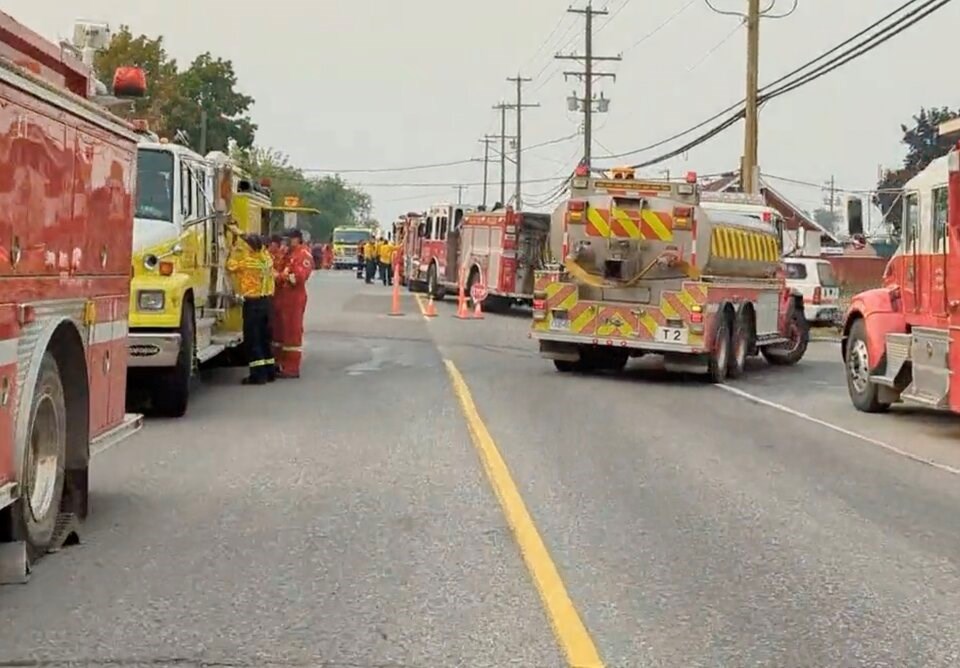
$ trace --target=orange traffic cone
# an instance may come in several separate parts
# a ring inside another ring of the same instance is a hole
[[[466,297],[462,280],[461,280],[459,288],[457,314],[454,316],[459,319],[470,319],[471,317],[468,310]]]
[[[390,313],[387,315],[394,316],[402,316],[404,315],[400,307],[400,300],[399,281],[395,277],[393,281],[392,300],[392,305]]]
[[[437,312],[435,307],[433,295],[430,295],[425,309],[423,313],[424,317],[430,318],[437,317]]]
[[[475,305],[473,315],[473,319],[483,319],[484,317],[481,306],[481,300],[474,300]]]

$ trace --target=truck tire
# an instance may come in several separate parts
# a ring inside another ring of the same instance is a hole
[[[428,273],[427,282],[427,294],[433,296],[435,300],[439,301],[443,299],[444,295],[443,287],[439,284],[437,272],[437,266],[435,263],[431,263]]]
[[[194,373],[195,339],[194,310],[191,302],[185,300],[183,308],[180,327],[181,345],[176,366],[162,374],[156,387],[152,392],[152,402],[155,413],[163,417],[179,418],[186,414],[189,402],[189,397]]]
[[[881,413],[889,410],[890,404],[879,400],[879,387],[869,379],[871,371],[867,352],[865,324],[862,318],[855,321],[849,333],[845,363],[845,372],[849,395],[853,404],[858,410],[868,413]]]
[[[709,355],[707,377],[710,383],[722,384],[727,380],[730,364],[731,342],[731,334],[730,315],[721,312],[714,337],[713,349]]]
[[[31,402],[28,441],[25,445],[21,475],[22,492],[20,502],[14,507],[17,537],[25,541],[29,558],[34,561],[47,551],[54,536],[64,488],[67,429],[67,410],[65,393],[58,365],[52,353],[46,352],[43,357],[36,385]]]
[[[565,373],[570,373],[576,371],[579,363],[567,360],[558,360],[553,360],[555,367],[558,372]]]
[[[809,341],[809,326],[804,316],[803,308],[792,307],[788,316],[788,334],[790,338],[789,343],[763,347],[761,352],[769,364],[779,366],[788,366],[797,364],[804,357]]]
[[[753,337],[753,330],[751,313],[743,310],[737,318],[733,331],[730,355],[727,374],[729,378],[734,379],[740,378],[744,374],[746,362]]]

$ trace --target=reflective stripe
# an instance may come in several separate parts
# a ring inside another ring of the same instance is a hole
[[[272,360],[260,359],[262,360],[257,360],[249,363],[249,367],[252,368],[271,365],[275,362]]]
[[[275,358],[270,358],[264,361],[268,365],[274,365],[277,363],[276,362]]]
[[[282,346],[282,351],[287,352],[302,352],[302,347],[300,346]]]
[[[127,319],[123,319],[107,322],[103,322],[94,324],[91,329],[90,340],[90,344],[99,344],[111,342],[121,339],[126,338],[128,334],[128,323]]]
[[[5,366],[15,364],[18,362],[18,339],[9,339],[0,341],[0,366]]]

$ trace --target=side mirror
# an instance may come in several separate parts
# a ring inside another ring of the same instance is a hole
[[[862,200],[857,197],[850,197],[847,202],[847,212],[848,232],[850,236],[862,236],[864,231],[863,228],[863,223]]]
[[[182,255],[183,251],[183,249],[182,245],[178,243],[173,246],[171,250],[171,254],[177,256]]]

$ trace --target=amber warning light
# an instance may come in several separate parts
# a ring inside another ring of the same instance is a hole
[[[113,80],[113,92],[116,97],[129,98],[136,98],[143,97],[146,93],[146,77],[143,69],[136,67],[125,66],[117,68],[115,72]]]

